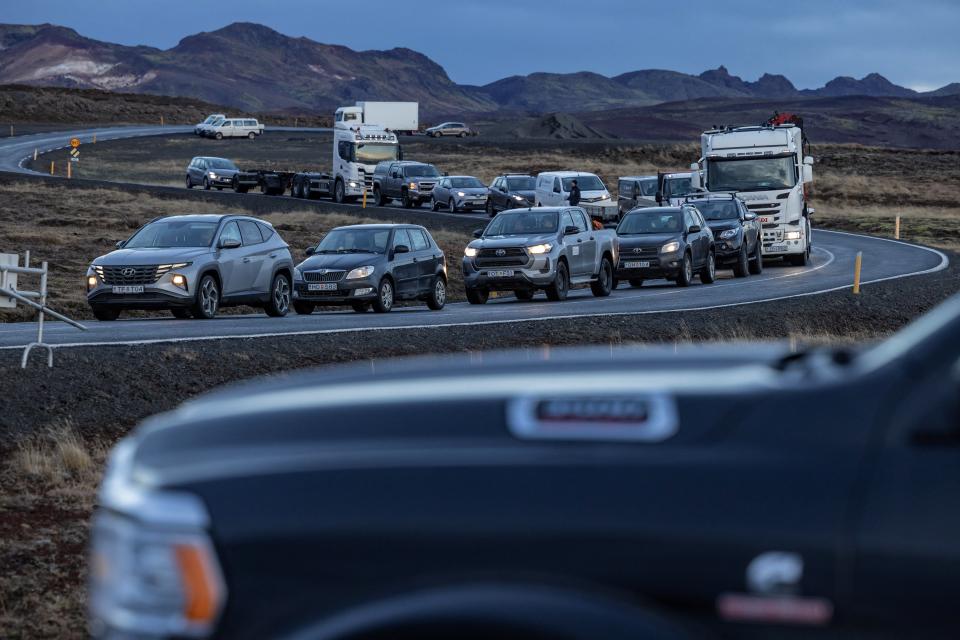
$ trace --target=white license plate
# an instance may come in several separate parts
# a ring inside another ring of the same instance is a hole
[[[783,244],[773,244],[766,248],[766,251],[771,252],[784,252],[788,250],[787,245]]]
[[[333,291],[337,290],[337,283],[312,283],[308,285],[308,291]]]
[[[645,268],[650,268],[650,261],[627,261],[623,263],[623,267],[628,269]]]
[[[139,294],[144,292],[144,287],[141,285],[137,286],[112,286],[112,294]]]
[[[515,275],[515,270],[494,270],[492,271],[488,271],[488,277],[494,277],[492,278],[503,277],[511,277]]]

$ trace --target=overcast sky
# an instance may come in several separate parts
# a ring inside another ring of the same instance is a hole
[[[660,68],[695,73],[724,64],[735,74],[752,81],[765,72],[784,74],[800,88],[816,88],[837,75],[861,77],[875,70],[896,83],[925,91],[960,79],[960,0],[678,0],[650,2],[643,0],[344,0],[234,0],[212,2],[207,0],[1,0],[0,23],[54,23],[71,27],[88,37],[131,45],[144,44],[169,49],[187,34],[214,30],[235,21],[259,22],[286,34],[359,49],[385,49],[401,46],[423,52],[444,67],[455,82],[479,85],[510,75],[544,71],[558,72],[593,71],[610,76],[635,69]]]

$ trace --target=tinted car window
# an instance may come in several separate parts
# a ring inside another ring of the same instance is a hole
[[[565,229],[569,226],[578,226],[574,222],[573,218],[570,211],[566,211],[562,213],[561,222],[561,228]]]
[[[346,253],[365,252],[382,253],[386,251],[390,230],[382,228],[378,229],[352,228],[351,227],[335,229],[325,236],[316,249],[317,253]]]
[[[657,178],[643,180],[639,182],[640,190],[643,196],[652,197],[656,195],[657,187]]]
[[[573,177],[563,179],[563,183],[564,191],[568,191],[571,189],[573,181],[576,180],[581,191],[600,191],[604,190],[604,186],[602,182],[597,176],[589,175],[585,175],[581,176]]]
[[[403,172],[404,176],[415,177],[436,177],[440,175],[436,168],[431,165],[419,164],[421,165],[409,165],[404,168]]]
[[[629,198],[633,196],[633,182],[621,180],[618,185],[619,195],[624,197]]]
[[[626,215],[618,227],[617,233],[621,235],[644,234],[679,233],[683,228],[683,217],[678,209],[669,210],[640,210]]]
[[[581,232],[587,231],[587,225],[583,215],[580,211],[572,211],[571,215],[573,219],[574,225],[576,225]]]
[[[210,168],[219,169],[226,169],[237,170],[236,165],[231,161],[227,159],[217,158],[211,159],[206,162]]]
[[[406,245],[407,247],[411,247],[411,242],[408,234],[405,229],[400,229],[395,232],[393,243],[393,248],[402,245]]]
[[[258,226],[255,222],[244,220],[238,222],[240,229],[243,242],[244,245],[251,245],[261,243],[263,240]]]
[[[242,238],[236,222],[232,221],[226,224],[220,236],[222,242],[228,239],[242,242]]]
[[[446,180],[447,184],[453,188],[482,188],[483,184],[478,179],[471,177],[463,177],[461,178],[453,178]]]
[[[507,178],[506,181],[510,190],[535,190],[535,179],[532,177],[517,177],[515,178]]]
[[[527,235],[537,233],[556,233],[559,218],[558,211],[550,211],[540,212],[535,209],[530,211],[508,212],[498,214],[488,226],[483,235],[486,237],[504,235]]]
[[[258,223],[263,240],[265,241],[270,239],[274,233],[273,229],[267,225],[262,223]]]
[[[216,230],[216,222],[205,222],[174,220],[168,221],[159,221],[148,224],[139,231],[125,244],[123,248],[200,247],[206,247],[210,245]]]
[[[412,249],[415,251],[420,251],[428,249],[429,245],[424,233],[418,229],[410,229],[408,232],[413,244]]]

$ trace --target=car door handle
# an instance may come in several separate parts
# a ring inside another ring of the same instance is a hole
[[[245,259],[244,257],[242,261],[245,263],[249,263],[251,260],[251,258],[247,257]]]
[[[583,241],[582,239],[578,239],[577,242],[578,243],[582,243]]]
[[[272,253],[268,255],[270,256],[268,257],[272,258],[276,258],[277,254],[276,253]]]
[[[413,262],[415,263],[418,262],[418,258],[413,258]]]

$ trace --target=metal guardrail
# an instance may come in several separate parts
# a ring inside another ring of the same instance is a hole
[[[14,308],[18,301],[38,310],[37,340],[26,345],[21,360],[21,368],[25,368],[32,348],[43,348],[47,350],[47,367],[53,367],[53,347],[43,341],[44,322],[46,314],[67,323],[81,330],[87,330],[85,326],[61,314],[46,306],[47,292],[48,262],[44,261],[39,268],[29,266],[31,254],[27,251],[24,258],[24,266],[18,266],[19,258],[18,254],[0,254],[0,308]],[[40,283],[38,291],[25,291],[17,288],[17,275],[39,275]]]

